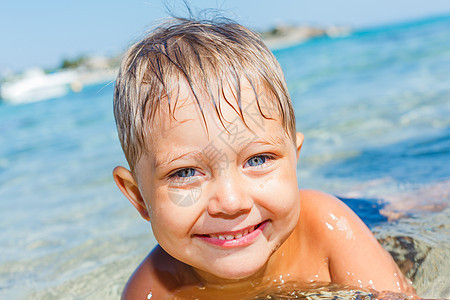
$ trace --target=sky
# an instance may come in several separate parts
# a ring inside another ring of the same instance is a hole
[[[62,59],[73,59],[81,55],[115,55],[122,52],[133,42],[138,40],[148,30],[162,19],[168,17],[165,7],[165,3],[172,7],[175,13],[186,16],[182,0],[49,0],[45,1],[25,0],[4,1],[0,6],[0,74],[11,72],[19,72],[31,67],[55,68],[61,65]],[[191,7],[194,11],[210,8],[224,10],[226,15],[242,24],[257,30],[267,29],[276,24],[303,24],[320,26],[339,25],[351,26],[355,28],[364,28],[439,15],[450,14],[450,0],[379,0],[375,1],[347,0],[218,0],[189,0]]]

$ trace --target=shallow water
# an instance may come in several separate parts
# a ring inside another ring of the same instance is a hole
[[[279,281],[269,280],[271,283],[267,284],[261,283],[251,289],[240,289],[230,296],[229,299],[251,299],[255,300],[270,299],[356,299],[365,300],[376,299],[381,294],[376,291],[334,284],[315,282],[317,283],[301,284],[289,281],[280,283]],[[202,287],[194,288],[192,292],[181,291],[175,295],[172,299],[220,299],[222,295],[221,286],[211,289]],[[404,299],[409,299],[408,295],[392,293],[384,293],[394,297]],[[207,290],[209,296],[206,297],[201,294]]]
[[[448,277],[450,248],[449,190],[450,186],[450,16],[357,32],[347,37],[335,39],[319,39],[274,53],[284,68],[295,107],[298,129],[306,135],[298,170],[300,187],[327,191],[344,199],[372,229],[385,247],[392,253],[403,270],[412,278],[419,294],[424,297],[450,297],[450,281]],[[112,85],[87,87],[80,93],[46,101],[15,106],[0,103],[0,299],[79,299],[118,298],[129,275],[156,242],[151,233],[149,224],[143,221],[114,185],[111,172],[116,164],[126,164],[117,139],[112,112]]]

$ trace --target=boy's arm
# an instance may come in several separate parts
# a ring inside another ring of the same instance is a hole
[[[152,278],[151,274],[153,273],[149,264],[149,259],[150,253],[143,261],[135,271],[129,279],[122,293],[121,299],[124,300],[143,299],[147,299],[149,294],[151,291],[151,287],[149,287],[149,283],[152,282]]]
[[[147,299],[162,299],[166,298],[171,294],[171,290],[176,289],[178,286],[177,273],[182,272],[181,268],[182,268],[184,264],[182,264],[170,256],[158,245],[152,251],[142,262],[134,272],[128,281],[122,293],[122,300]]]
[[[401,272],[388,252],[381,246],[367,227],[353,211],[338,199],[330,195],[316,191],[305,191],[310,204],[315,207],[315,219],[320,232],[323,238],[321,242],[324,246],[329,260],[329,269],[332,282],[359,287],[371,287],[378,291],[386,291],[414,293],[414,290]]]

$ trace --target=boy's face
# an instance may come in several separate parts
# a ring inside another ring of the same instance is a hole
[[[236,279],[251,276],[263,268],[272,254],[287,238],[297,224],[300,211],[300,203],[296,172],[297,159],[303,138],[301,134],[297,134],[297,146],[286,134],[280,121],[276,118],[272,120],[264,118],[259,111],[253,90],[247,82],[242,82],[242,108],[249,130],[231,106],[222,100],[221,109],[225,121],[223,126],[213,109],[208,103],[201,103],[207,124],[206,128],[199,109],[191,92],[185,85],[181,86],[174,118],[161,110],[151,130],[150,151],[142,156],[135,169],[136,182],[124,168],[115,170],[116,182],[144,218],[151,221],[154,236],[164,250],[180,261],[193,266],[200,276],[210,275],[228,279]],[[264,112],[273,118],[277,115],[267,109],[269,103],[264,99],[259,100]],[[227,99],[234,99],[231,93],[225,92]]]

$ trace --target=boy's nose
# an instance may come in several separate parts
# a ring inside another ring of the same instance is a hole
[[[235,176],[222,176],[222,178],[217,178],[213,184],[214,187],[208,205],[208,213],[211,215],[224,215],[231,217],[245,213],[251,210],[253,205],[253,201],[246,188],[242,179]]]

